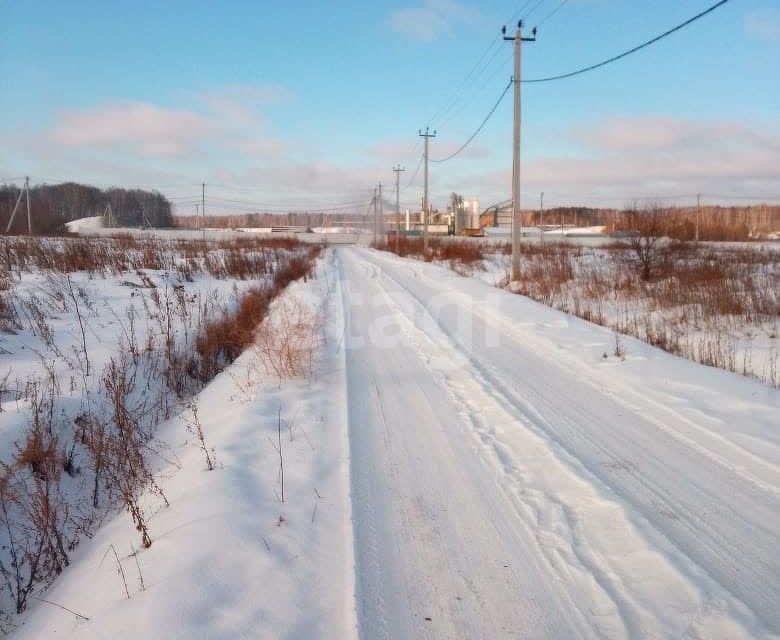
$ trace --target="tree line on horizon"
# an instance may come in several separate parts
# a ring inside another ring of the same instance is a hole
[[[113,187],[103,190],[93,186],[69,182],[62,184],[30,186],[30,203],[32,230],[34,235],[45,235],[64,231],[64,223],[84,218],[104,215],[109,204],[117,226],[137,227],[147,225],[155,227],[173,227],[172,205],[160,192]],[[15,185],[0,185],[0,233],[4,233],[19,195],[23,189]],[[26,197],[23,195],[10,234],[27,233],[27,218]]]
[[[632,213],[638,210],[650,210],[661,219],[659,228],[666,237],[683,241],[694,240],[696,236],[696,219],[699,218],[699,236],[700,240],[723,241],[740,241],[760,238],[780,231],[780,205],[760,204],[733,206],[712,205],[692,206],[666,206],[656,203],[620,208],[597,208],[582,206],[552,207],[543,211],[526,209],[522,211],[523,224],[529,226],[543,225],[550,226],[562,225],[570,227],[606,226],[605,232],[632,231]],[[493,224],[494,212],[486,212],[482,218],[483,225]]]
[[[700,239],[718,241],[738,241],[764,237],[770,233],[780,231],[780,205],[756,204],[741,206],[704,205],[698,210]],[[191,215],[174,217],[175,227],[191,229],[198,228],[202,225],[208,228],[267,228],[275,226],[325,227],[332,226],[367,226],[373,218],[364,214],[334,213],[244,213],[240,214],[209,215],[204,218]],[[549,226],[605,226],[607,232],[631,230],[631,211],[647,207],[597,208],[583,206],[550,207],[544,211],[524,209],[522,213],[523,225],[534,226],[540,223]],[[697,211],[697,206],[660,206],[656,204],[651,207],[661,217],[664,235],[677,240],[695,240]],[[492,226],[495,218],[494,212],[490,210],[481,215],[482,226]],[[395,224],[396,216],[394,212],[388,212],[385,217],[388,224]]]

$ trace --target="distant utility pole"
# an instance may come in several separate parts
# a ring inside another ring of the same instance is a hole
[[[28,235],[32,236],[31,215],[30,199],[29,184],[29,177],[25,177],[25,185],[26,199],[27,215],[28,231]]]
[[[114,216],[110,200],[106,206],[104,214],[104,218],[107,222],[107,225],[112,228],[117,226],[115,217]]]
[[[31,219],[31,214],[29,190],[29,177],[25,177],[25,186],[21,189],[5,231],[7,235],[10,231],[14,221],[17,210],[21,201],[22,196],[26,194],[27,221],[28,223],[28,234],[32,236]]]
[[[700,192],[697,196],[697,211],[696,215],[695,236],[695,240],[698,244],[699,240],[700,228],[700,203],[701,195]]]
[[[504,41],[514,41],[514,121],[513,144],[513,181],[512,204],[512,258],[511,281],[518,281],[521,277],[520,268],[522,225],[520,201],[521,189],[521,168],[520,164],[521,134],[521,46],[523,41],[536,41],[536,28],[532,30],[533,37],[528,38],[522,36],[522,19],[518,24],[515,36],[507,37],[505,25],[502,29]]]
[[[385,225],[385,211],[382,205],[382,184],[380,181],[379,186],[379,212],[377,220],[379,224],[379,235],[384,235]]]
[[[429,127],[426,127],[425,134],[419,129],[419,136],[424,138],[424,162],[425,166],[424,173],[424,187],[423,210],[423,217],[424,227],[423,232],[424,254],[428,253],[428,225],[430,209],[429,198],[428,174],[429,156],[429,139],[436,137],[436,130],[429,134]]]
[[[543,210],[544,192],[541,192],[540,197],[540,206],[539,225],[540,243],[544,243],[543,234]]]
[[[397,254],[399,250],[399,239],[401,227],[400,197],[400,172],[406,171],[399,164],[392,168],[396,175],[396,210],[397,220],[395,242],[395,250]]]
[[[376,202],[377,194],[376,186],[373,191],[372,202],[371,207],[372,205],[374,213],[373,228],[373,244],[375,248],[377,244],[377,209]]]
[[[202,192],[201,215],[202,225],[201,223],[202,231],[202,237],[204,241],[206,237],[205,230],[205,181],[202,184]]]

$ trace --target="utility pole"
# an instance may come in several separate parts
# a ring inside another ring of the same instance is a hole
[[[202,201],[201,205],[202,237],[204,241],[206,237],[205,228],[205,181],[202,184]]]
[[[427,255],[428,249],[428,225],[430,209],[428,180],[429,150],[429,139],[436,137],[436,130],[429,134],[429,127],[426,127],[425,133],[419,130],[419,136],[424,138],[424,162],[425,166],[424,173],[424,187],[423,210],[423,220],[424,224],[423,233],[423,244],[424,254]]]
[[[109,201],[106,206],[104,213],[104,219],[108,227],[112,228],[116,226],[116,221],[113,215],[113,211],[111,206],[111,202]]]
[[[24,194],[24,187],[20,191],[20,192],[12,212],[8,223],[5,232],[7,234],[9,233],[14,221],[17,210],[22,197]]]
[[[513,143],[513,180],[512,203],[512,258],[511,281],[516,281],[520,279],[520,259],[521,249],[520,244],[522,236],[522,225],[520,201],[521,189],[521,168],[520,161],[521,139],[521,46],[523,41],[535,41],[536,27],[532,30],[533,37],[528,38],[522,36],[522,19],[518,24],[515,35],[510,37],[506,36],[506,27],[502,27],[503,40],[514,42],[514,120]]]
[[[384,235],[385,231],[385,211],[382,205],[382,184],[380,181],[379,186],[379,217],[376,219],[379,224],[379,236]]]
[[[31,227],[31,219],[29,193],[29,177],[25,177],[25,186],[21,189],[5,231],[7,235],[10,231],[14,222],[17,210],[21,201],[23,194],[27,196],[26,200],[28,227],[28,234],[32,236]]]
[[[25,180],[26,201],[27,211],[28,235],[32,236],[31,215],[30,199],[29,186],[29,177],[26,177]]]
[[[543,232],[543,208],[544,192],[542,191],[540,195],[540,205],[539,226],[540,244],[544,243]]]
[[[375,187],[373,191],[372,201],[372,205],[374,213],[373,230],[373,246],[376,247],[377,243],[377,218],[376,193],[377,191]]]
[[[400,172],[406,171],[399,164],[392,168],[396,175],[396,212],[397,220],[395,240],[395,252],[399,253],[399,239],[401,227],[400,197]]]
[[[700,201],[701,195],[700,192],[697,196],[697,211],[696,215],[695,236],[695,240],[698,244],[699,240],[700,228]]]

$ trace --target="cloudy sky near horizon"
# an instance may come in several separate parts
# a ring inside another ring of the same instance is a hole
[[[600,61],[652,37],[713,4],[715,0],[659,0],[653,3],[624,0],[431,0],[312,2],[72,2],[0,0],[0,181],[29,174],[33,183],[72,180],[100,185],[155,187],[174,200],[180,213],[191,213],[203,180],[207,183],[207,207],[213,212],[312,207],[363,207],[377,181],[391,187],[394,163],[402,163],[403,206],[414,207],[423,189],[418,128],[437,128],[430,157],[441,158],[456,150],[474,131],[508,83],[511,73],[511,44],[495,40],[501,25],[532,9],[526,25],[540,24],[538,41],[524,46],[524,79],[565,72]],[[523,87],[523,205],[532,207],[544,190],[546,205],[574,203],[620,205],[641,198],[664,198],[684,204],[701,191],[709,201],[736,202],[758,197],[780,201],[780,7],[775,0],[731,0],[715,12],[656,45],[606,67],[572,79]],[[511,91],[473,144],[451,162],[430,165],[432,202],[441,207],[451,191],[478,196],[484,205],[508,198],[511,189]]]

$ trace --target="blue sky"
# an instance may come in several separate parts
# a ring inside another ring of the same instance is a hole
[[[97,184],[159,188],[188,214],[204,180],[213,212],[268,207],[338,206],[366,201],[373,184],[393,182],[392,166],[398,162],[407,167],[402,186],[412,178],[421,153],[417,130],[431,124],[439,132],[431,147],[432,159],[451,153],[472,133],[503,90],[511,74],[511,44],[495,40],[499,28],[524,11],[528,28],[542,21],[537,42],[524,46],[523,78],[547,76],[594,63],[646,40],[709,6],[715,0],[580,0],[484,1],[426,0],[363,2],[103,2],[0,2],[0,123],[0,179],[30,174],[32,182],[75,180]],[[609,66],[569,80],[523,87],[523,201],[530,206],[544,190],[546,203],[624,204],[632,199],[661,196],[685,203],[697,192],[726,203],[752,197],[780,199],[780,7],[775,0],[731,0],[715,12],[660,43]],[[509,196],[511,168],[511,92],[476,141],[455,160],[430,166],[433,205],[443,205],[450,191],[478,196],[484,205]],[[405,206],[414,206],[422,189],[421,171],[401,195]]]

